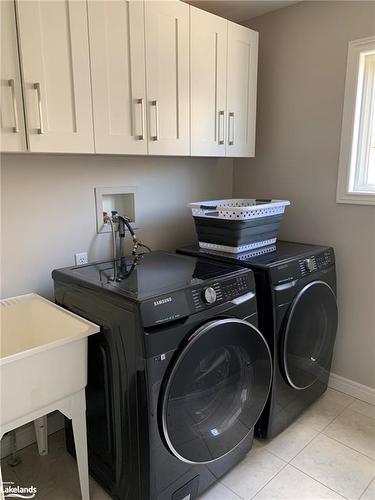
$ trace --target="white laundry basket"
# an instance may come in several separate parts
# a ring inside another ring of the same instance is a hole
[[[289,201],[285,200],[241,199],[224,199],[189,203],[194,220],[200,247],[202,248],[233,253],[238,253],[274,244],[276,242],[279,226],[287,205],[291,205]]]

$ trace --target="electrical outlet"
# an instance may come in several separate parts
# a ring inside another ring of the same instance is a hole
[[[76,265],[80,265],[87,264],[88,262],[88,257],[87,252],[80,252],[82,253],[77,253],[74,255],[75,263]]]

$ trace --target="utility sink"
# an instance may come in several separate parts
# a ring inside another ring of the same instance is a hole
[[[87,337],[99,331],[98,326],[60,307],[36,294],[32,293],[0,301],[1,331],[0,359],[1,395],[1,425],[8,423],[60,399],[83,389],[87,383]]]

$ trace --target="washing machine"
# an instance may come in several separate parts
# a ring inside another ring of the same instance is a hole
[[[338,317],[336,294],[335,256],[333,248],[285,241],[278,241],[276,245],[261,248],[248,252],[233,254],[200,249],[198,245],[179,249],[181,253],[209,258],[213,261],[235,263],[253,270],[255,275],[259,318],[259,327],[268,342],[273,362],[273,381],[269,398],[255,429],[256,435],[261,438],[272,438],[288,426],[327,389],[336,334]]]
[[[56,303],[100,325],[101,331],[88,339],[87,433],[90,472],[112,497],[120,500],[192,500],[244,457],[252,445],[254,427],[267,401],[272,375],[272,365],[269,347],[257,327],[258,323],[254,275],[251,270],[219,262],[162,252],[152,252],[142,256],[53,271]],[[70,429],[66,426],[67,448],[74,455],[74,445]]]

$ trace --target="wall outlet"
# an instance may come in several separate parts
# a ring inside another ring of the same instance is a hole
[[[88,262],[88,257],[87,252],[83,252],[79,253],[76,253],[74,256],[75,261],[75,265],[80,265],[87,264]]]

